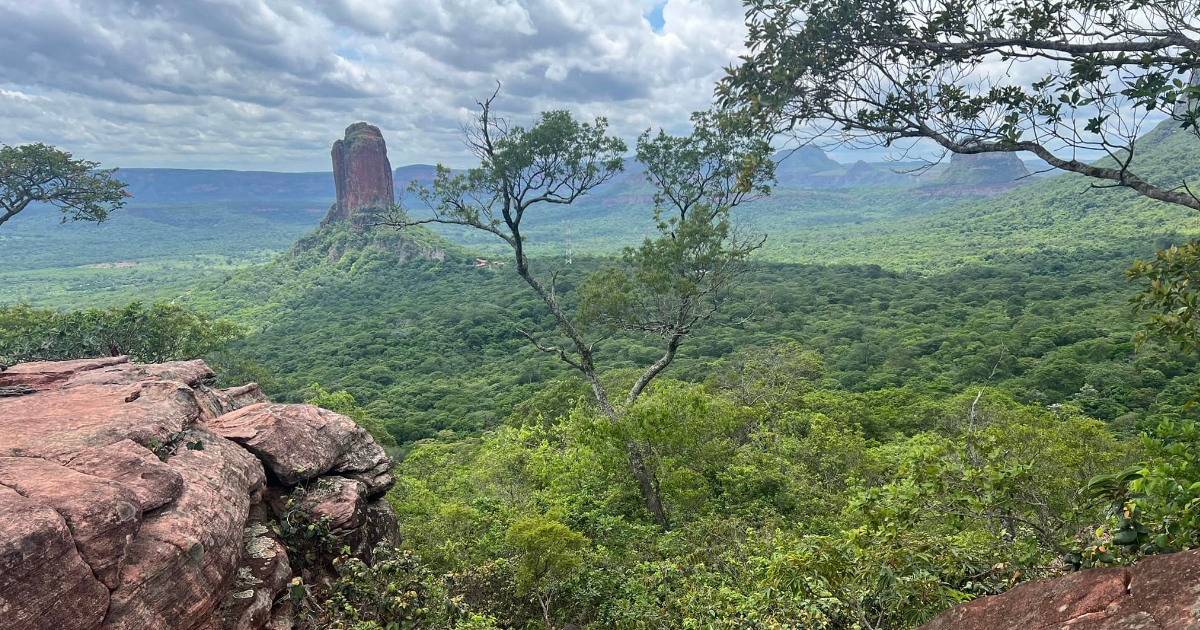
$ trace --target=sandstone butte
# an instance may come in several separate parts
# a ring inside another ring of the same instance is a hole
[[[358,121],[347,128],[343,139],[335,141],[331,152],[337,199],[326,218],[326,223],[346,219],[365,209],[391,206],[395,200],[392,170],[387,155],[386,145],[379,127]]]
[[[21,364],[0,372],[0,628],[7,630],[193,630],[291,628],[289,585],[301,573],[311,584],[317,568],[295,569],[271,525],[279,518],[286,496],[297,488],[315,516],[330,516],[333,532],[361,558],[378,542],[397,543],[396,519],[383,495],[393,483],[390,460],[369,434],[346,417],[313,406],[270,404],[255,384],[221,391],[210,387],[214,374],[201,360],[141,366],[119,357],[61,362]]]

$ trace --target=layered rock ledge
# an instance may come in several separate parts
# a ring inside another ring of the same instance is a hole
[[[367,432],[343,416],[307,405],[273,405],[255,385],[220,391],[211,387],[215,374],[201,361],[138,365],[117,357],[78,361],[20,364],[0,373],[0,620],[0,626],[29,630],[156,629],[193,630],[288,628],[291,624],[286,588],[297,571],[271,525],[279,518],[282,495],[300,495],[316,519],[327,515],[333,534],[363,555],[378,541],[396,542],[396,518],[382,496],[392,484],[389,458]]]
[[[1185,552],[1150,557],[1133,566],[1092,569],[1058,578],[1028,582],[1002,594],[983,598],[952,608],[919,629],[921,630],[1200,630],[1200,549]]]

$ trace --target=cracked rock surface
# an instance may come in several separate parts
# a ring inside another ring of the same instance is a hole
[[[1146,558],[1134,566],[1091,569],[1061,577],[1024,583],[1002,594],[983,598],[952,608],[919,629],[922,630],[1200,630],[1200,549]]]
[[[329,516],[345,528],[347,537],[395,540],[395,521],[380,495],[392,485],[387,455],[366,433],[345,417],[304,405],[271,405],[255,385],[220,391],[210,387],[214,374],[201,360],[141,366],[119,357],[90,360],[21,364],[0,372],[0,387],[10,393],[0,399],[0,626],[30,630],[121,629],[204,630],[288,627],[276,610],[287,605],[285,591],[293,573],[284,547],[269,530],[275,516],[264,497],[290,492],[296,483],[338,489],[314,503],[314,516]]]

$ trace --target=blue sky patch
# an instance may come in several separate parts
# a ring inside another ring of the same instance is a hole
[[[668,1],[665,0],[655,3],[653,7],[643,14],[645,18],[649,23],[655,33],[662,33],[664,28],[665,22],[663,15],[663,10]]]

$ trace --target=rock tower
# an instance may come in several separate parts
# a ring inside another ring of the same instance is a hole
[[[385,142],[379,128],[364,122],[357,122],[346,128],[344,138],[335,142],[332,149],[332,159],[337,199],[326,218],[326,222],[348,219],[365,209],[387,207],[395,202],[392,171],[387,155]]]

